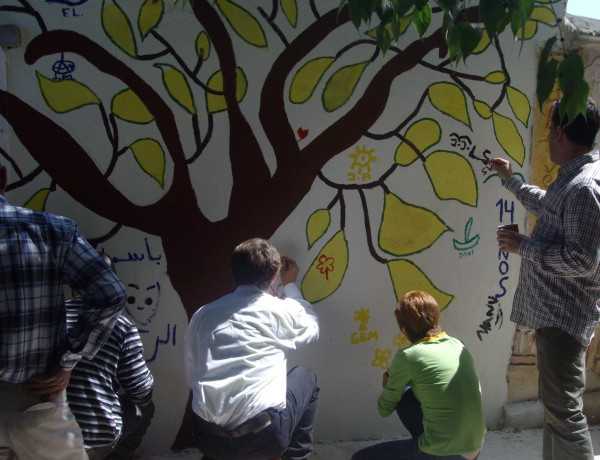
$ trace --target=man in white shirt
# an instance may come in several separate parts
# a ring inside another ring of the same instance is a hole
[[[188,387],[192,389],[193,431],[197,445],[207,458],[218,460],[263,460],[268,458],[307,459],[312,453],[312,434],[317,413],[319,388],[315,374],[310,369],[300,366],[286,372],[286,352],[315,341],[319,334],[318,318],[295,284],[299,269],[292,259],[281,256],[266,240],[257,238],[246,241],[235,248],[231,263],[236,290],[199,309],[192,318],[186,335],[185,352],[185,376]],[[267,293],[281,267],[280,278],[284,287],[285,299],[280,299]]]

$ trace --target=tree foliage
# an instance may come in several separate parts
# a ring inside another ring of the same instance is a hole
[[[443,31],[449,57],[455,61],[465,60],[473,53],[485,33],[492,41],[509,26],[516,39],[528,39],[535,21],[545,18],[555,19],[558,25],[562,20],[551,13],[557,0],[546,0],[547,6],[536,6],[534,0],[479,0],[478,15],[472,16],[467,13],[469,1],[459,0],[340,0],[339,10],[348,5],[350,19],[357,28],[363,23],[377,22],[376,31],[376,38],[379,48],[385,53],[393,43],[398,41],[402,33],[402,25],[407,19],[411,20],[420,37],[424,36],[431,22],[432,11],[443,11]],[[537,98],[540,109],[549,96],[557,80],[563,95],[559,107],[561,118],[565,116],[569,122],[573,120],[580,114],[585,116],[590,87],[584,80],[584,64],[579,54],[569,53],[563,48],[563,58],[561,62],[554,58],[550,58],[550,54],[557,41],[556,36],[547,40],[539,60],[537,82]]]

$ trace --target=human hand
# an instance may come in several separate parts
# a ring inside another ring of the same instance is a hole
[[[505,181],[513,174],[512,167],[510,161],[500,158],[496,158],[488,160],[488,164],[490,164],[493,170],[499,175],[501,179]]]
[[[295,261],[289,257],[285,256],[282,256],[282,267],[280,271],[280,276],[282,284],[285,285],[289,283],[294,283],[299,273],[299,269]]]
[[[389,369],[388,369],[383,373],[382,380],[382,387],[385,389],[387,385],[389,377]]]
[[[65,370],[59,366],[54,366],[51,371],[46,374],[33,376],[25,385],[32,396],[40,396],[43,401],[51,401],[57,398],[63,390],[67,388],[70,379],[71,371]]]
[[[506,229],[500,228],[497,232],[497,239],[499,248],[502,252],[506,252],[513,253],[517,254],[520,245],[522,241],[526,236],[522,234]]]

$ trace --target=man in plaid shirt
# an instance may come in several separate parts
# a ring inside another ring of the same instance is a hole
[[[548,142],[551,160],[559,166],[558,177],[546,191],[524,183],[514,175],[509,162],[498,158],[491,160],[492,167],[505,182],[505,187],[514,194],[527,210],[537,217],[536,225],[530,237],[507,230],[498,229],[497,240],[501,251],[519,254],[521,258],[520,278],[514,298],[511,320],[521,325],[535,329],[539,375],[539,394],[544,407],[543,460],[593,460],[594,456],[586,419],[582,411],[585,386],[585,354],[600,318],[600,165],[599,151],[593,149],[600,122],[598,107],[588,100],[587,117],[580,115],[570,124],[560,115],[559,102],[553,104]]]
[[[3,197],[7,184],[7,170],[0,165],[0,459],[17,457],[24,459],[86,459],[80,430],[66,402],[65,392],[72,369],[82,357],[92,358],[110,334],[126,301],[125,288],[99,255],[79,233],[74,222],[66,218],[12,206]],[[64,282],[81,294],[83,305],[79,312],[77,327],[67,334],[63,289]]]

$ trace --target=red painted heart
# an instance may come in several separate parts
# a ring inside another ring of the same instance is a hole
[[[303,129],[301,126],[299,129],[298,127],[297,133],[300,139],[301,140],[307,137],[309,131],[307,130],[309,129]]]

